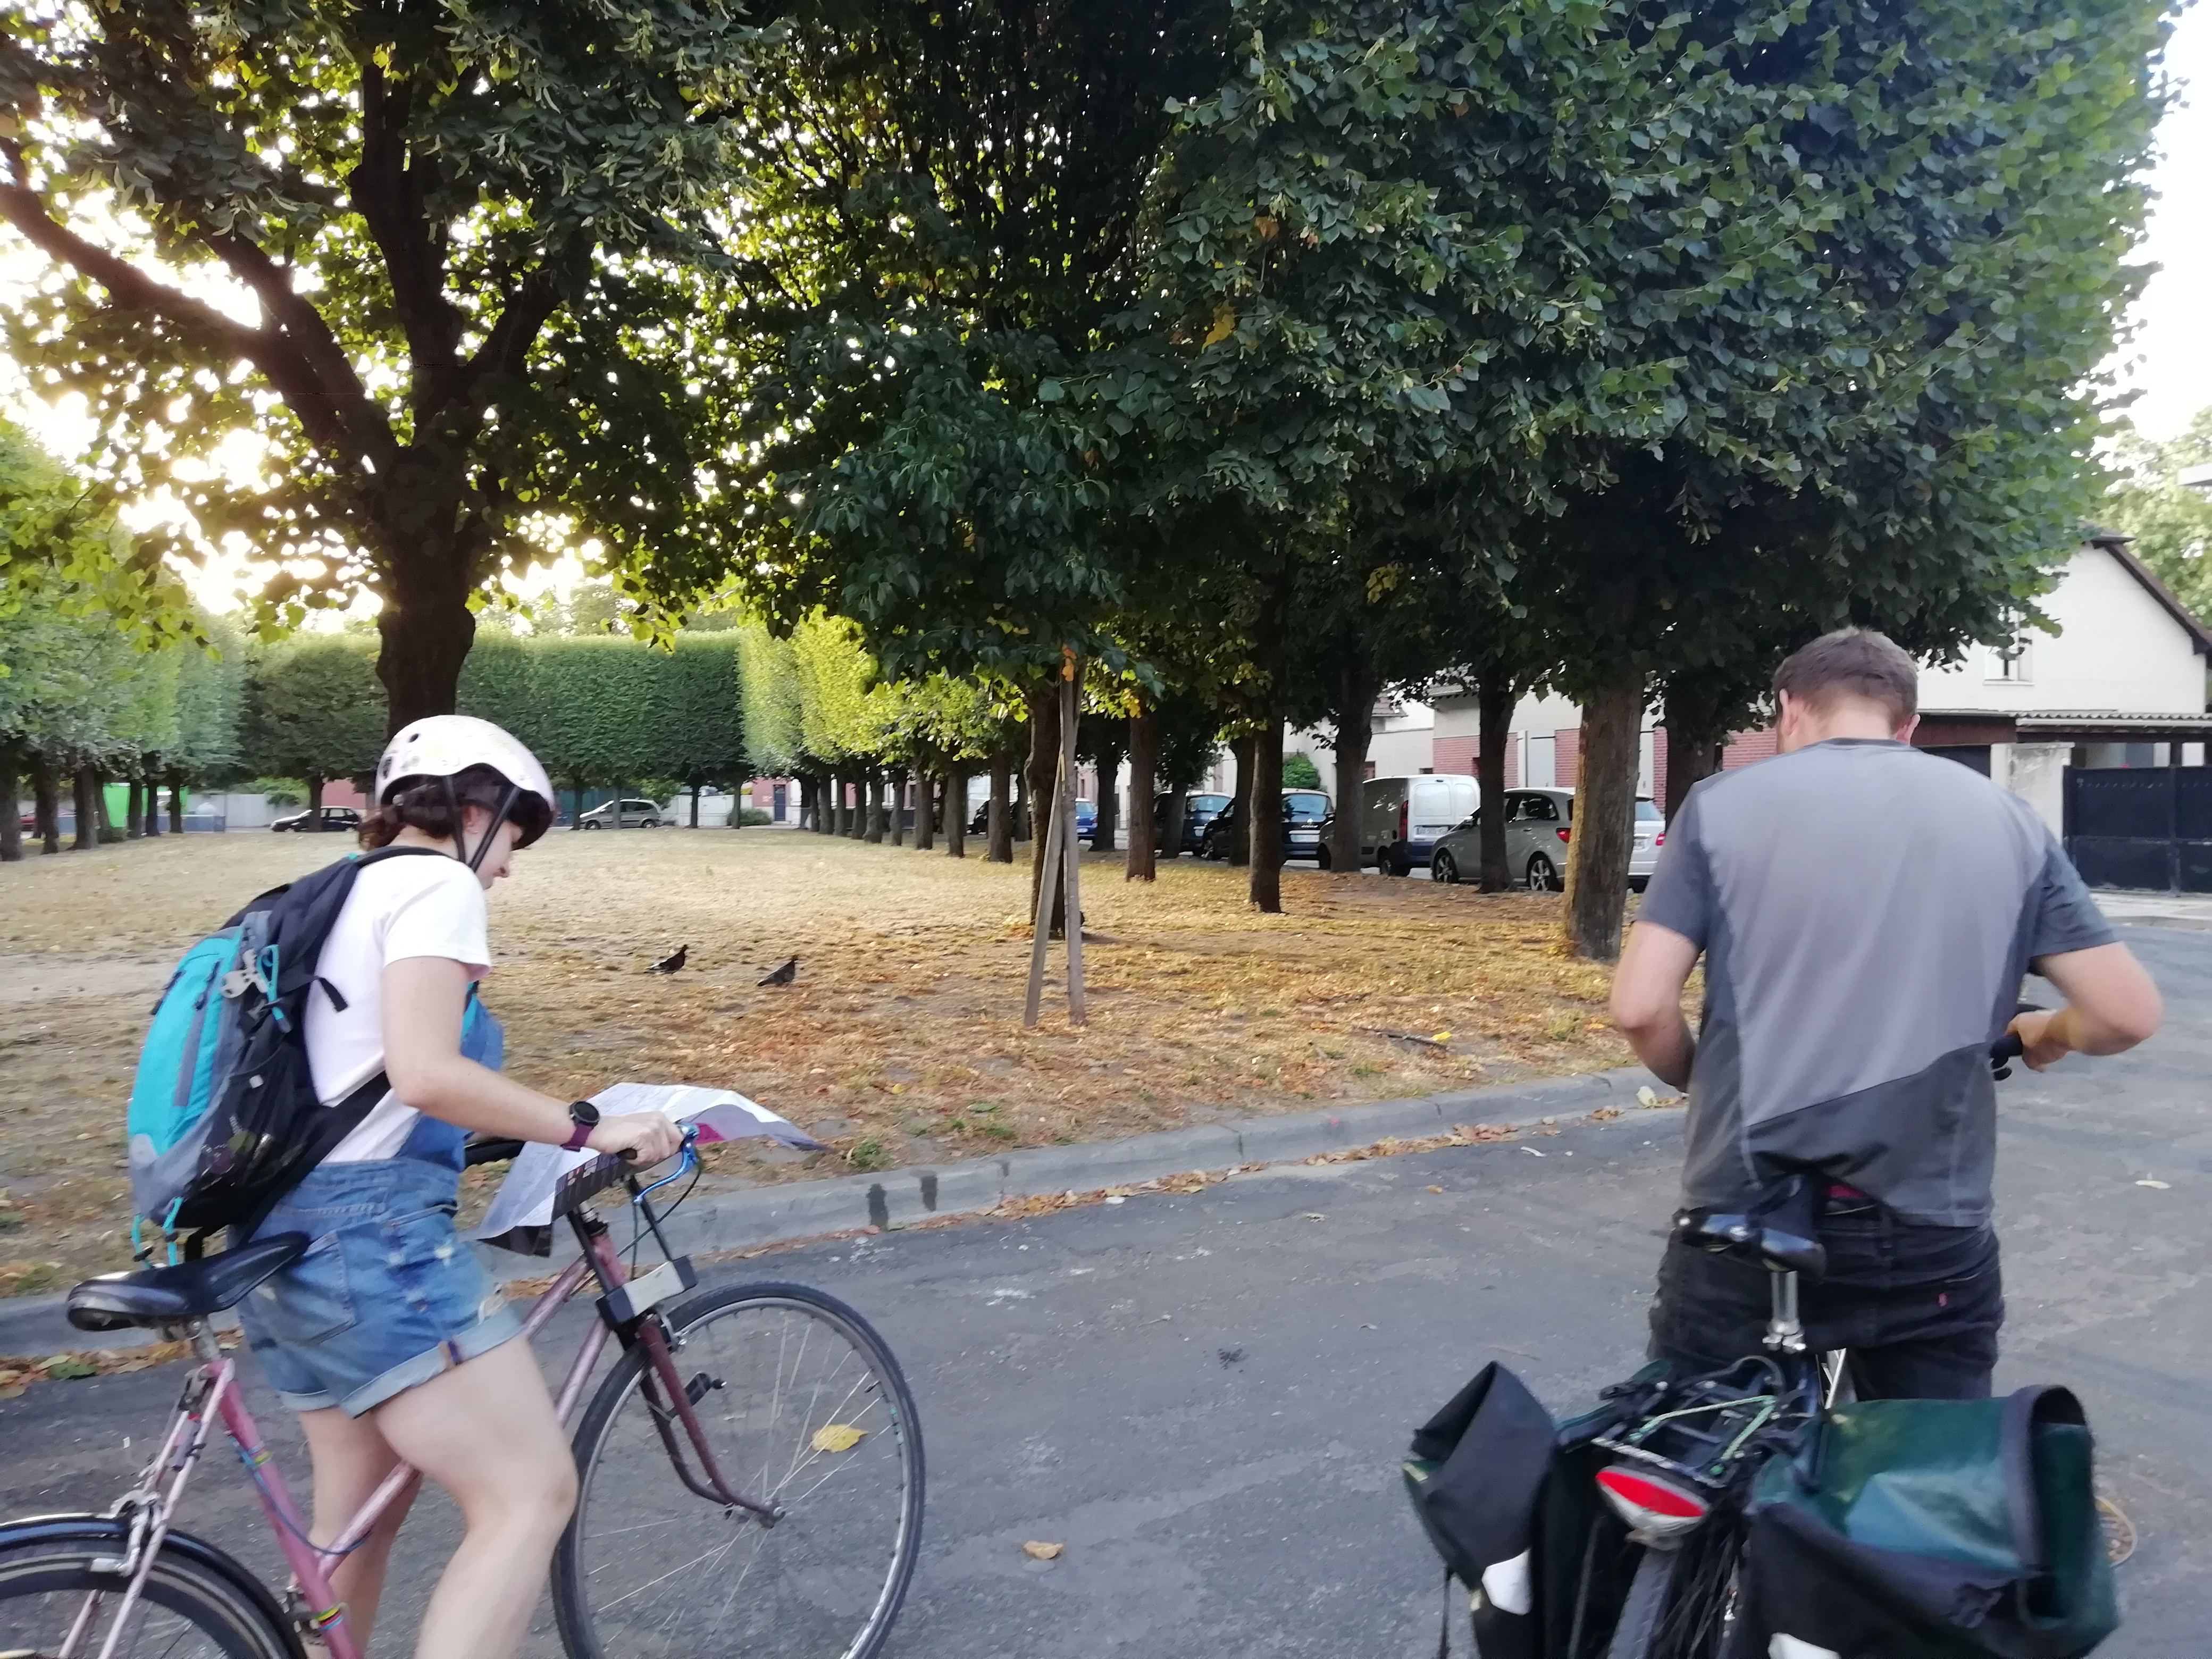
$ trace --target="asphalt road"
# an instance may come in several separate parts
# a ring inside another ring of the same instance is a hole
[[[1395,1468],[1410,1431],[1487,1358],[1504,1357],[1556,1408],[1571,1408],[1632,1366],[1678,1152],[1679,1115],[1635,1114],[1528,1142],[1255,1175],[1187,1197],[1152,1196],[1017,1223],[979,1223],[802,1248],[742,1270],[824,1285],[875,1319],[905,1363],[918,1397],[930,1463],[924,1561],[890,1652],[908,1659],[1058,1659],[1061,1656],[1424,1656],[1434,1650],[1439,1573],[1407,1510]],[[2169,1030],[2137,1054],[2006,1084],[2000,1192],[2012,1317],[1999,1386],[2062,1380],[2082,1392],[2100,1439],[2101,1478],[2141,1529],[2140,1552],[2121,1572],[2128,1624],[2100,1652],[2111,1659],[2203,1659],[2212,1602],[2205,1338],[2212,1325],[2204,1265],[2212,1241],[2212,1127],[2200,1103],[2212,1046],[2212,937],[2138,927],[2129,932],[2169,994]],[[0,1408],[0,1514],[94,1505],[119,1490],[174,1387],[172,1370],[37,1389]],[[397,1563],[394,1615],[380,1650],[395,1653],[453,1534],[443,1501],[422,1510]],[[270,1565],[233,1468],[218,1461],[205,1469],[191,1526]],[[1054,1563],[1025,1559],[1024,1540],[1064,1543]],[[263,1417],[294,1444],[281,1411]]]

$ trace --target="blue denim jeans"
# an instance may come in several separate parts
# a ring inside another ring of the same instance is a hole
[[[299,1232],[313,1241],[303,1257],[257,1288],[239,1307],[246,1342],[283,1403],[297,1412],[336,1407],[355,1417],[520,1334],[522,1324],[454,1224],[459,1171],[443,1163],[402,1156],[389,1160],[321,1164],[281,1201],[254,1236]]]

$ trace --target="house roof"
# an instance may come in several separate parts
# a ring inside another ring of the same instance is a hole
[[[2124,532],[2093,527],[2086,538],[2087,543],[2111,554],[2129,573],[2191,636],[2197,653],[2212,658],[2212,634],[2148,566],[2132,553],[2128,544],[2135,538]]]

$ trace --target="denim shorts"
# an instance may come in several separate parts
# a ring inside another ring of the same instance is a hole
[[[251,1292],[238,1310],[247,1343],[283,1403],[297,1412],[337,1407],[355,1417],[521,1333],[521,1323],[455,1225],[459,1172],[415,1158],[321,1164],[278,1204],[255,1237],[299,1231],[313,1240],[304,1256]]]

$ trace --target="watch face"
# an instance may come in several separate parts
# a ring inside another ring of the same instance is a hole
[[[578,1101],[572,1103],[569,1109],[572,1121],[587,1127],[595,1127],[601,1120],[600,1109],[593,1103],[588,1101]]]

